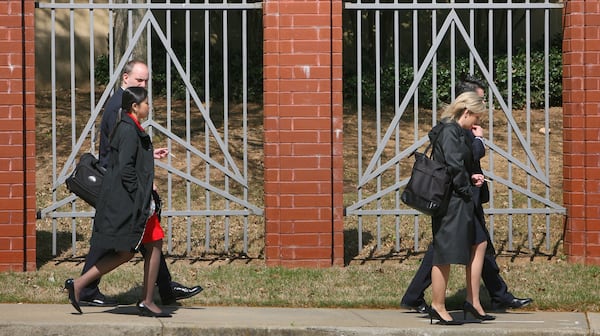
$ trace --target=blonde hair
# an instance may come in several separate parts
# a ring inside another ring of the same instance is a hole
[[[469,113],[473,114],[480,115],[487,111],[485,102],[483,98],[479,96],[476,92],[469,91],[461,94],[449,105],[445,109],[441,116],[443,118],[449,118],[455,121],[458,121],[465,111],[465,109],[469,111]]]

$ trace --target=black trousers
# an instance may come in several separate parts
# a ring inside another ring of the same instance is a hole
[[[157,284],[160,296],[163,301],[171,299],[174,295],[171,288],[171,275],[168,269],[163,253],[161,251],[161,255],[157,280]],[[112,250],[96,247],[92,244],[86,257],[84,267],[82,271],[82,274],[86,272],[91,268],[105,255],[113,252]],[[100,282],[100,278],[90,284],[81,291],[80,298],[82,300],[90,300],[100,293],[98,286]],[[146,257],[147,251],[142,244],[140,247],[140,251],[144,257]]]
[[[408,287],[401,301],[402,304],[413,306],[419,305],[424,302],[424,292],[431,284],[431,273],[433,265],[433,247],[431,244],[424,256],[421,264],[414,277]],[[494,254],[486,253],[484,259],[482,273],[482,278],[486,288],[492,301],[498,303],[506,303],[512,301],[514,297],[508,290],[507,285],[500,275],[498,266]]]

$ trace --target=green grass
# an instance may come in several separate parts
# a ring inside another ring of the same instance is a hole
[[[180,302],[187,306],[255,306],[365,308],[397,309],[402,295],[420,262],[420,256],[414,256],[403,260],[353,261],[349,266],[318,269],[267,267],[262,260],[249,259],[198,261],[168,259],[169,267],[175,280],[187,285],[201,284],[205,289],[199,296]],[[502,275],[515,295],[533,297],[535,302],[525,310],[564,311],[600,311],[600,267],[567,263],[559,258],[551,260],[500,257],[499,262]],[[81,261],[57,260],[46,262],[37,272],[16,273],[12,272],[0,273],[0,281],[3,285],[0,291],[0,303],[67,303],[67,293],[61,290],[65,279],[78,276],[82,266]],[[105,294],[116,297],[123,303],[133,303],[140,295],[143,268],[141,259],[137,258],[106,275],[101,282],[101,289]],[[464,299],[464,267],[453,266],[447,297],[447,304],[450,309],[458,309]],[[489,303],[487,292],[482,289],[483,304]],[[430,301],[429,290],[426,297]]]

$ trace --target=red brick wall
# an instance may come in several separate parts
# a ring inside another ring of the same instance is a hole
[[[564,144],[563,148],[564,166],[564,178],[563,193],[564,203],[567,209],[567,223],[564,246],[570,261],[580,263],[600,265],[600,5],[599,1],[570,0],[564,3],[563,79],[563,110]]]
[[[297,1],[265,0],[264,6],[264,152],[266,241],[265,254],[268,265],[323,267],[334,265],[343,265],[342,136],[342,1]]]
[[[36,231],[35,202],[35,118],[34,29],[34,0],[2,0],[0,4],[0,271],[32,271],[36,269],[36,248],[35,235]]]

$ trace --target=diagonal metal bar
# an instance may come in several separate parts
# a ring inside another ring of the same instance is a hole
[[[529,145],[516,122],[512,116],[512,114],[494,82],[492,76],[480,56],[475,46],[473,41],[461,22],[457,16],[456,25],[463,38],[470,50],[472,55],[477,63],[493,91],[495,96],[512,128],[515,135],[518,139],[532,164],[536,170],[538,175],[544,175],[543,170],[537,161]]]
[[[182,66],[177,56],[169,46],[168,40],[159,24],[153,16],[149,16],[149,19],[154,29],[170,57],[180,76],[183,80],[190,94],[204,118],[206,125],[222,152],[228,164],[232,166],[232,168],[237,175],[241,175],[240,171],[228,150],[228,149],[217,130],[208,113],[204,107],[194,87],[187,78],[185,69]],[[148,11],[146,17],[150,11]]]
[[[155,129],[168,137],[172,140],[178,143],[182,146],[188,151],[198,156],[204,160],[211,165],[218,169],[226,175],[230,177],[237,182],[246,187],[248,187],[248,181],[244,177],[229,170],[217,162],[209,156],[199,150],[188,142],[182,139],[154,121],[155,120],[148,120],[143,123],[143,127],[149,126]]]
[[[412,154],[419,148],[429,141],[428,137],[424,136],[407,148],[401,152],[397,154],[392,158],[388,161],[373,171],[372,175],[379,176],[394,165],[398,163],[403,159],[410,156]]]
[[[544,197],[538,195],[508,180],[502,178],[496,175],[491,172],[484,170],[484,175],[485,175],[492,180],[506,186],[507,187],[527,196],[547,206],[564,212],[566,211],[564,207],[555,203]]]
[[[187,173],[181,171],[173,167],[163,163],[159,161],[155,161],[155,165],[172,173],[199,186],[215,193],[229,200],[253,211],[254,214],[258,215],[262,215],[262,210],[254,205],[244,200],[230,194],[195,177]]]
[[[39,211],[39,216],[40,218],[44,218],[47,214],[65,205],[69,204],[74,201],[78,198],[76,195],[72,194],[67,197],[59,201],[52,204],[52,205],[45,208]]]
[[[405,95],[401,104],[397,107],[396,111],[404,111],[416,90],[427,69],[429,66],[453,20],[458,18],[455,12],[451,11],[444,22],[432,44],[418,71]],[[400,120],[402,113],[396,113],[383,137],[380,141],[375,152],[364,173],[360,178],[358,184],[358,188],[363,186],[376,176],[373,171],[377,163],[380,159],[385,146],[390,139],[396,127]]]
[[[395,192],[408,183],[409,178],[406,178],[397,182],[391,186],[381,190],[380,191],[361,200],[356,202],[350,206],[347,207],[347,211],[348,213],[361,208],[369,203],[380,199],[388,194]]]
[[[53,190],[57,190],[58,186],[62,185],[68,176],[67,172],[72,165],[80,149],[95,123],[96,120],[101,110],[109,96],[112,89],[120,78],[120,76],[116,76],[113,74],[100,99],[96,107],[92,112],[90,117],[86,125],[83,129],[71,153],[68,157],[58,177],[53,186]],[[141,34],[145,29],[145,25],[149,19],[150,14],[148,11],[142,20],[122,58],[114,72],[115,73],[120,73],[128,61],[128,58],[133,51],[135,45],[140,38]]]
[[[390,139],[408,103],[410,96],[414,93],[426,70],[429,66],[442,40],[445,36],[451,23],[455,24],[468,46],[481,70],[489,84],[502,109],[527,155],[531,161],[536,171],[533,175],[544,183],[548,184],[547,180],[528,143],[524,138],[518,126],[510,113],[506,104],[497,87],[493,81],[491,75],[475,47],[473,42],[456,13],[451,10],[431,46],[403,100],[402,104],[396,109],[401,113],[396,113],[386,133],[383,138],[379,143],[377,149],[363,175],[359,181],[358,186],[361,187],[380,174],[381,168],[374,171],[377,161],[381,158],[385,145]],[[529,167],[521,166],[525,171],[529,170]],[[385,164],[386,168],[390,166],[393,164]]]
[[[540,172],[530,170],[528,166],[523,163],[515,157],[499,147],[496,144],[485,141],[489,148],[501,156],[507,159],[507,160],[523,170],[528,172],[529,174],[537,179],[548,187],[551,187],[550,182],[547,176],[538,174]]]

